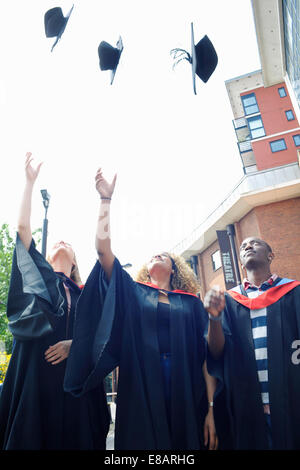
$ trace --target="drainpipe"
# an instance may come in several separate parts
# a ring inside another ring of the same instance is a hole
[[[193,255],[192,257],[191,255],[191,262],[193,270],[197,279],[199,279],[198,274],[198,257],[197,255]],[[197,295],[201,300],[201,296],[200,293],[201,292],[197,293]]]
[[[191,255],[191,261],[193,269],[194,272],[197,278],[198,278],[198,268],[197,270],[198,263],[198,257],[197,255],[193,255],[192,257]]]
[[[238,260],[235,243],[234,236],[235,238],[235,228],[233,224],[230,224],[226,226],[227,234],[229,238],[231,249],[235,274],[238,284],[241,284],[241,280],[239,268],[238,264]]]

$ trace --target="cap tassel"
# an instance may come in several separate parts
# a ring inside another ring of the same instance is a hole
[[[190,54],[186,50],[178,48],[177,48],[170,50],[170,54],[174,56],[173,57],[174,60],[178,58],[179,56],[180,58],[174,63],[172,68],[174,69],[175,67],[180,61],[185,60],[192,64],[192,58]],[[181,56],[182,56],[185,55],[184,57],[180,57]]]

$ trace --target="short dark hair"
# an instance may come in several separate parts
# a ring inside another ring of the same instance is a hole
[[[268,251],[272,253],[273,251],[271,247],[266,241],[262,240],[260,241],[263,241],[266,246],[268,250]]]
[[[240,247],[240,251],[241,249],[241,247],[244,241],[245,240],[248,238],[252,238],[256,240],[258,240],[264,244],[269,252],[273,253],[273,251],[270,245],[264,240],[260,238],[252,237],[249,237],[245,238],[242,242],[242,243]]]

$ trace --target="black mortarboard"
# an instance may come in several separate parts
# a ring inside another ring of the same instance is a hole
[[[117,67],[119,63],[120,57],[123,50],[123,45],[122,40],[120,36],[115,48],[105,41],[102,41],[99,45],[98,49],[99,63],[100,69],[103,71],[107,70],[111,70],[111,85],[113,82]]]
[[[46,37],[56,37],[56,40],[51,49],[51,52],[61,37],[64,31],[70,16],[74,7],[74,4],[65,18],[60,7],[56,7],[49,10],[45,13],[44,17],[45,31]]]
[[[174,55],[174,59],[182,55],[187,55],[178,59],[174,66],[179,62],[184,59],[191,63],[192,67],[192,74],[194,94],[196,94],[195,75],[198,75],[204,83],[206,83],[214,71],[217,65],[218,61],[218,57],[215,50],[213,44],[206,34],[195,46],[194,38],[193,23],[191,23],[191,42],[192,56],[186,51],[182,49],[172,49],[171,51]]]

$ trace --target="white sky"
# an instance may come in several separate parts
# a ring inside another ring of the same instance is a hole
[[[35,188],[32,209],[32,228],[42,227],[44,213],[40,189],[46,188],[50,194],[48,247],[59,238],[68,241],[74,246],[83,282],[96,261],[94,242],[99,202],[94,183],[95,172],[100,165],[109,179],[117,172],[118,178],[112,205],[112,249],[122,264],[133,263],[132,275],[154,252],[171,249],[193,230],[222,200],[243,175],[232,122],[233,118],[224,81],[260,69],[260,65],[250,0],[151,0],[118,0],[114,1],[84,0],[74,1],[74,9],[62,38],[51,54],[50,50],[55,39],[44,37],[44,14],[50,7],[61,6],[66,15],[72,5],[72,1],[16,0],[0,0],[0,152],[1,157],[0,224],[7,222],[14,231],[24,182],[23,164],[25,153],[31,150],[36,159],[44,162]],[[193,21],[196,44],[206,33],[213,43],[219,58],[218,66],[206,85],[196,76],[197,96],[193,94],[191,66],[184,60],[172,70],[173,60],[169,53],[172,48],[181,47],[191,52],[190,25]],[[124,47],[113,85],[110,85],[110,72],[100,72],[97,50],[100,41],[104,40],[115,46],[120,34]]]

